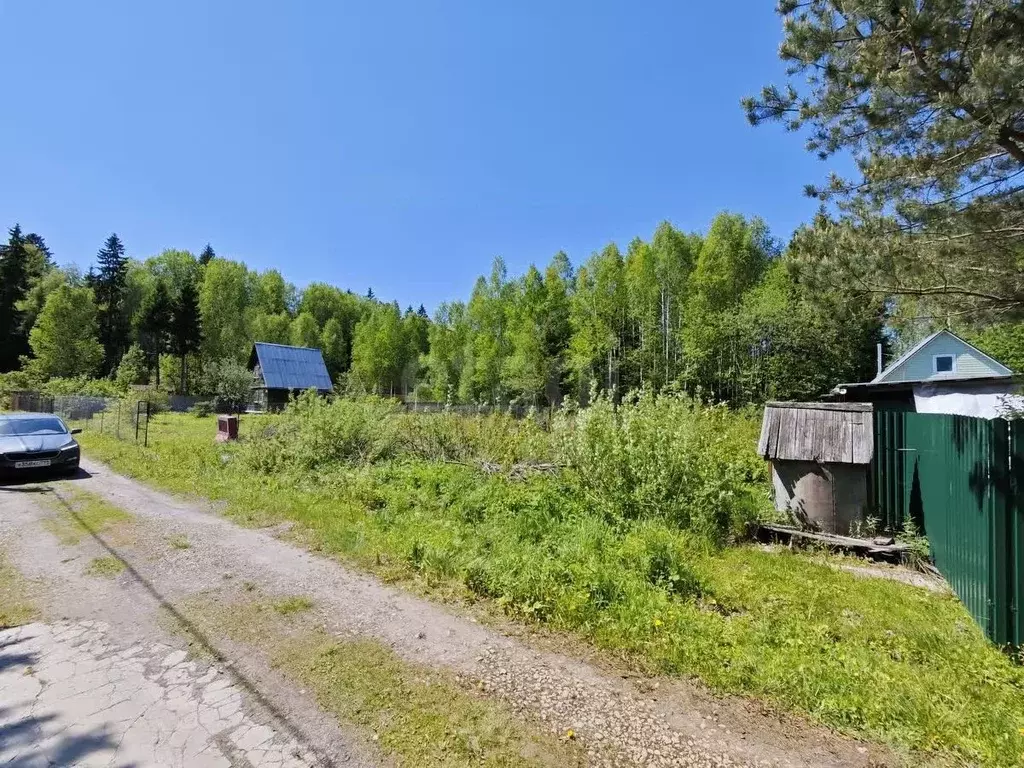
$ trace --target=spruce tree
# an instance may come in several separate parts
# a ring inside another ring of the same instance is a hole
[[[108,374],[115,370],[129,342],[130,326],[124,311],[124,299],[128,262],[123,244],[116,234],[112,234],[97,255],[98,271],[94,279],[94,292],[99,311],[99,337],[104,350],[103,373]]]
[[[25,295],[28,285],[27,263],[28,255],[25,245],[25,239],[18,224],[9,231],[9,242],[0,249],[0,373],[17,369],[20,356],[27,351],[26,341],[21,328],[21,314],[16,305]]]
[[[156,368],[156,386],[160,386],[160,375],[159,356],[169,348],[173,305],[165,281],[159,280],[154,291],[147,299],[142,308],[142,315],[139,326],[140,345],[147,355],[148,366]]]
[[[208,242],[199,257],[199,261],[200,265],[205,266],[211,262],[215,257],[216,255],[211,245]]]
[[[186,376],[187,356],[198,351],[202,341],[202,335],[198,292],[194,283],[190,280],[183,284],[179,295],[172,308],[170,322],[170,351],[181,359],[181,394],[187,394],[187,380]]]

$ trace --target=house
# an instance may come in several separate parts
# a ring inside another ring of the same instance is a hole
[[[309,389],[314,389],[325,395],[333,391],[333,385],[321,352],[317,349],[256,342],[251,353],[248,366],[254,376],[250,399],[252,407],[256,410],[267,411],[280,410],[286,405],[290,397]]]
[[[832,391],[828,399],[872,403],[878,408],[930,413],[937,413],[996,418],[1006,411],[1008,405],[1019,406],[1024,400],[1020,395],[1022,379],[1006,366],[949,331],[940,330],[925,338],[883,370],[871,382],[838,384]]]

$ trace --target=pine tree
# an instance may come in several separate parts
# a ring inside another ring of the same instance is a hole
[[[98,271],[94,279],[94,292],[99,311],[99,329],[100,341],[104,349],[103,373],[109,373],[115,370],[129,342],[130,326],[124,310],[124,299],[128,262],[123,244],[116,234],[112,234],[97,255]]]
[[[18,367],[19,357],[27,351],[26,340],[22,333],[21,318],[17,305],[25,296],[28,286],[27,262],[28,256],[20,226],[16,224],[9,232],[8,243],[0,249],[0,372],[10,371]]]
[[[189,280],[181,287],[181,291],[172,308],[170,323],[170,351],[179,357],[181,361],[180,370],[181,377],[180,388],[181,394],[187,394],[187,356],[198,351],[202,342],[202,333],[198,294],[195,284]]]
[[[147,299],[142,308],[142,315],[139,326],[140,345],[146,354],[149,366],[156,369],[156,386],[160,386],[160,375],[159,356],[167,351],[170,344],[171,325],[173,306],[165,280],[158,280],[155,290]]]
[[[429,320],[429,316],[425,307],[421,302],[417,311],[417,315],[422,318]]]
[[[373,300],[375,297],[372,287],[369,287],[366,296],[367,299]]]
[[[208,242],[199,257],[199,265],[205,266],[211,262],[216,256],[214,250]]]

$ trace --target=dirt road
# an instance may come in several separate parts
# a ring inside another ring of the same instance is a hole
[[[0,544],[20,572],[35,582],[46,623],[8,632],[0,642],[0,712],[0,734],[25,718],[38,717],[46,702],[29,682],[22,683],[17,698],[7,693],[13,673],[46,681],[63,654],[74,656],[88,668],[101,667],[162,703],[145,716],[142,741],[124,738],[132,719],[93,717],[95,728],[114,722],[113,734],[101,734],[103,765],[185,765],[149,752],[148,758],[118,754],[118,742],[142,749],[171,742],[161,721],[176,721],[167,702],[196,715],[190,754],[207,755],[210,765],[375,765],[384,760],[364,734],[324,713],[312,696],[261,658],[223,637],[209,636],[189,619],[189,607],[198,595],[208,604],[224,599],[241,584],[269,595],[302,595],[311,601],[317,622],[330,636],[370,638],[386,644],[405,660],[456,674],[474,693],[497,697],[543,729],[580,739],[593,765],[720,766],[745,765],[814,766],[888,765],[892,758],[882,751],[796,720],[763,714],[757,705],[739,700],[719,700],[686,683],[625,679],[622,675],[562,654],[538,649],[449,609],[389,587],[281,538],[282,529],[246,530],[216,515],[211,509],[160,494],[91,462],[83,462],[84,475],[76,480],[0,488]],[[87,536],[77,543],[62,542],[48,523],[78,488],[98,495],[135,517],[129,534]],[[61,741],[42,725],[18,731],[23,758],[41,744]],[[202,709],[207,687],[219,679],[234,707]],[[119,563],[112,578],[98,578],[84,567],[98,557]],[[59,709],[59,690],[50,681],[50,704]],[[183,755],[180,733],[169,754]],[[20,642],[31,650],[11,662]],[[173,616],[178,629],[168,629],[167,615]],[[187,547],[168,546],[174,540],[187,541]]]

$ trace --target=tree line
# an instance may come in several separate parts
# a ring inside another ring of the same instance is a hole
[[[557,253],[543,270],[532,265],[522,275],[509,278],[504,262],[496,258],[489,275],[479,277],[467,301],[444,302],[431,319],[422,305],[416,310],[318,282],[300,291],[277,270],[255,271],[238,261],[218,257],[209,245],[199,254],[171,249],[149,258],[131,259],[116,233],[105,241],[88,273],[57,266],[42,237],[13,228],[0,254],[0,272],[5,278],[0,299],[0,372],[20,369],[34,382],[57,377],[108,377],[125,384],[150,384],[183,393],[216,390],[218,378],[238,377],[255,341],[320,348],[336,385],[345,390],[450,402],[549,406],[570,398],[584,403],[595,390],[619,394],[636,387],[673,387],[736,404],[779,398],[816,397],[840,380],[858,380],[873,374],[874,346],[883,339],[884,305],[849,301],[836,291],[807,291],[762,221],[723,212],[704,234],[684,233],[664,222],[647,241],[636,237],[623,252],[613,243],[575,267],[565,253]]]

